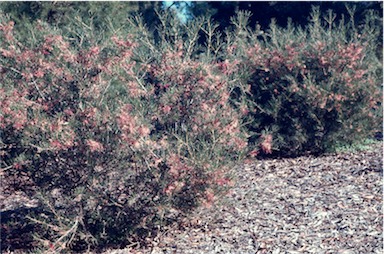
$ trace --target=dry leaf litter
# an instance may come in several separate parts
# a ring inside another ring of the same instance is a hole
[[[286,254],[307,253],[327,254],[332,253],[345,254],[372,253],[383,254],[383,142],[374,145],[368,151],[332,154],[316,157],[312,156],[284,159],[257,160],[251,163],[233,168],[236,183],[232,191],[218,203],[210,207],[200,207],[179,225],[164,227],[161,232],[148,247],[130,247],[120,250],[109,250],[104,254],[143,253],[159,254],[164,253],[208,253],[258,253]],[[25,202],[29,199],[20,195],[20,199],[2,196],[1,205],[2,212],[23,204],[33,206],[35,201]]]
[[[237,180],[234,189],[221,203],[209,208],[203,207],[196,210],[182,226],[165,229],[155,240],[150,248],[138,250],[127,248],[123,250],[115,250],[106,252],[110,254],[135,253],[150,253],[154,254],[167,253],[208,253],[267,253],[278,254],[283,253],[292,254],[307,253],[326,254],[335,253],[340,254],[383,253],[383,151],[382,142],[373,146],[370,150],[362,152],[330,154],[319,157],[310,156],[291,159],[276,159],[256,161],[233,169]]]

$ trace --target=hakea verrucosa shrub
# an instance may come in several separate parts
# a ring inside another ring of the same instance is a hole
[[[175,218],[175,211],[183,213],[202,203],[209,205],[231,182],[227,175],[231,162],[237,159],[245,148],[247,135],[242,131],[239,114],[229,103],[229,82],[223,74],[219,65],[200,62],[183,57],[186,50],[179,43],[172,49],[165,50],[153,63],[143,63],[132,58],[140,46],[133,35],[123,38],[116,35],[102,43],[96,43],[89,39],[81,42],[72,41],[42,23],[37,23],[34,32],[35,37],[26,42],[18,41],[12,22],[3,21],[0,26],[1,82],[0,100],[2,143],[1,162],[5,172],[5,179],[15,178],[19,175],[27,175],[27,180],[18,184],[6,183],[6,191],[29,188],[30,194],[39,197],[43,205],[45,217],[36,217],[31,219],[39,228],[36,232],[41,239],[42,247],[57,251],[70,249],[77,250],[108,244],[122,245],[144,239],[164,224]]]
[[[247,92],[234,91],[232,97],[236,99],[247,97],[249,108],[247,127],[251,134],[250,140],[256,150],[265,154],[296,155],[308,152],[317,153],[332,149],[337,144],[358,142],[371,137],[382,129],[381,101],[382,87],[382,65],[380,59],[382,52],[378,54],[376,45],[379,41],[380,25],[375,26],[376,18],[371,12],[364,25],[359,28],[352,27],[351,23],[335,23],[328,17],[328,25],[322,25],[318,9],[314,8],[312,15],[312,21],[306,29],[295,28],[289,23],[287,28],[281,28],[272,23],[269,30],[265,32],[258,30],[252,32],[240,24],[246,22],[247,14],[242,12],[242,19],[237,19],[236,39],[227,48],[228,62],[238,70],[236,77],[248,85]],[[329,17],[334,17],[334,13],[328,12]]]

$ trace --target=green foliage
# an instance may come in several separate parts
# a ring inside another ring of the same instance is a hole
[[[336,144],[334,148],[334,152],[341,153],[356,152],[360,152],[372,150],[372,145],[374,145],[382,142],[374,139],[367,139],[356,143],[350,144],[342,144],[340,145]]]
[[[117,23],[117,18],[124,19],[119,22],[123,23],[127,18],[130,13],[138,11],[139,7],[139,3],[135,2],[113,2],[109,3],[95,2],[41,2],[38,1],[34,2],[2,2],[0,6],[3,12],[8,14],[16,22],[21,22],[24,18],[31,22],[39,20],[46,22],[52,25],[58,26],[61,28],[67,24],[73,22],[73,18],[77,16],[85,19],[83,20],[92,20],[94,26],[98,29],[107,28],[103,26],[109,18],[110,19]]]
[[[127,34],[126,26],[128,17],[143,10],[145,3],[139,2],[60,2],[49,2],[33,1],[31,2],[0,2],[0,9],[4,13],[6,13],[9,18],[15,22],[15,28],[18,32],[16,36],[20,36],[19,40],[24,40],[31,36],[33,29],[30,25],[39,20],[61,30],[61,35],[74,39],[81,40],[85,30],[94,30],[95,39],[109,38],[117,31],[124,30]]]

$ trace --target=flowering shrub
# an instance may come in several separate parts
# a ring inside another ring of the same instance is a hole
[[[338,23],[334,21],[336,15],[330,11],[324,19],[327,25],[323,25],[318,8],[314,8],[309,26],[305,29],[296,29],[289,23],[287,28],[279,28],[272,22],[270,28],[266,33],[259,29],[251,33],[245,25],[248,14],[243,13],[234,21],[238,28],[233,37],[235,38],[228,48],[228,57],[242,72],[236,75],[245,84],[249,84],[249,93],[243,93],[241,98],[248,97],[250,109],[248,128],[253,134],[250,140],[264,154],[298,155],[304,152],[318,153],[333,147],[338,143],[351,143],[370,137],[382,128],[381,103],[382,64],[374,46],[378,41],[380,30],[376,23],[376,16],[369,12],[366,23],[358,28],[354,27],[352,21],[344,23],[344,19]],[[235,97],[239,97],[239,91]]]
[[[221,73],[220,66],[191,59],[187,55],[194,46],[183,47],[189,41],[167,41],[167,47],[161,52],[154,52],[155,46],[150,44],[141,44],[135,30],[141,28],[133,26],[130,35],[123,37],[117,34],[108,40],[95,43],[91,33],[84,33],[82,41],[71,41],[42,22],[37,21],[33,40],[24,42],[18,41],[13,29],[13,23],[3,18],[0,28],[1,78],[1,130],[6,138],[2,140],[2,167],[7,168],[5,179],[24,171],[35,187],[34,192],[43,204],[45,217],[35,217],[30,219],[39,226],[38,234],[41,238],[42,247],[56,251],[72,249],[77,250],[108,244],[122,245],[143,240],[164,224],[176,219],[170,212],[176,210],[180,214],[186,213],[199,204],[210,205],[231,183],[227,174],[230,167],[247,145],[247,136],[241,128],[239,113],[229,104],[229,82]],[[144,60],[149,56],[157,57],[150,63]],[[6,188],[27,188],[20,185]]]

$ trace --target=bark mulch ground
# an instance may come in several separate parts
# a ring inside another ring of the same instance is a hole
[[[158,236],[150,248],[115,250],[107,252],[111,254],[126,253],[262,253],[318,253],[337,253],[342,254],[365,253],[383,253],[383,143],[373,145],[369,151],[330,154],[319,157],[302,157],[291,159],[277,159],[257,161],[233,169],[237,179],[236,187],[221,203],[209,208],[200,207],[182,226],[164,229],[164,233]]]
[[[259,160],[237,167],[233,169],[236,180],[236,184],[231,192],[218,203],[210,207],[201,207],[196,210],[178,226],[165,227],[149,247],[141,248],[134,247],[121,250],[111,250],[104,253],[111,254],[134,253],[186,253],[270,253],[274,254],[285,253],[337,253],[342,254],[365,253],[383,253],[383,142],[372,145],[370,151],[329,154],[319,157],[310,156],[291,159],[281,159]],[[11,208],[16,201],[26,204],[25,200],[15,199],[7,206],[4,201],[11,199],[7,197],[2,197],[2,212]]]

